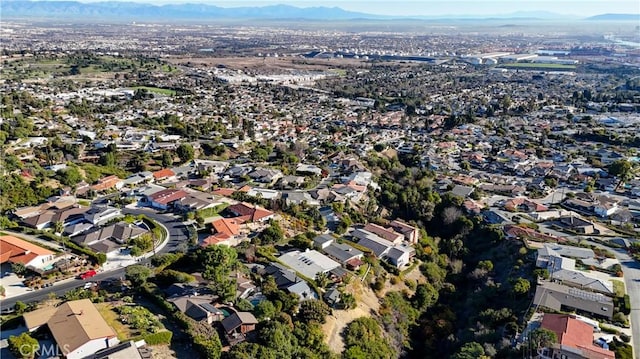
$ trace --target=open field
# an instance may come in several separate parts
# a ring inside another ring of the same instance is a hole
[[[202,66],[213,67],[221,65],[228,68],[239,70],[260,70],[261,73],[276,73],[280,72],[287,73],[292,70],[313,71],[324,71],[337,68],[359,68],[363,68],[371,66],[366,61],[358,59],[311,59],[296,57],[272,58],[274,57],[223,57],[219,58],[215,57],[176,57],[167,60],[173,64],[179,64],[184,65],[188,63],[198,66]]]
[[[498,67],[513,68],[534,69],[538,69],[545,70],[543,69],[558,70],[575,70],[577,66],[575,65],[556,64],[534,63],[510,63],[506,64],[502,64]]]

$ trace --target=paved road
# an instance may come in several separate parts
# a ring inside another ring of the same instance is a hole
[[[58,296],[62,295],[69,291],[79,287],[83,287],[87,281],[99,281],[110,279],[117,279],[123,277],[125,272],[125,268],[118,268],[113,270],[100,273],[88,280],[72,279],[60,282],[53,286],[38,290],[14,297],[5,299],[0,302],[0,306],[3,310],[6,308],[12,308],[18,300],[26,303],[40,301],[48,298],[49,293],[54,293]],[[163,224],[169,230],[169,242],[157,253],[166,253],[175,251],[182,243],[188,243],[188,232],[181,221],[172,216],[168,215],[159,214],[149,210],[137,209],[123,209],[122,213],[135,215],[144,214],[153,219]]]

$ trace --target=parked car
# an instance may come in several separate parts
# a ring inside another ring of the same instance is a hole
[[[90,270],[86,272],[79,275],[79,279],[81,279],[85,280],[92,277],[96,275],[98,273],[94,270]]]
[[[83,288],[85,289],[89,289],[97,285],[97,283],[92,282],[89,282],[85,283],[85,284]]]

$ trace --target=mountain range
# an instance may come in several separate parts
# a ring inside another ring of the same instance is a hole
[[[202,21],[218,19],[296,20],[304,19],[313,20],[390,19],[446,19],[450,20],[455,19],[465,20],[476,19],[550,20],[567,19],[579,19],[575,17],[547,12],[520,12],[504,15],[486,16],[460,15],[438,16],[415,16],[407,17],[378,15],[348,11],[337,7],[309,7],[303,8],[286,5],[277,5],[257,7],[234,7],[228,8],[202,4],[188,4],[156,5],[141,3],[113,1],[86,3],[75,1],[43,1],[3,0],[0,9],[3,19],[15,18],[30,19],[75,20],[103,19],[128,21],[157,20],[195,20]],[[585,20],[638,20],[639,14],[602,14]]]

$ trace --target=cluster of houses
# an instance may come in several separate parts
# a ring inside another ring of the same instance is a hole
[[[79,204],[76,198],[72,196],[59,196],[50,198],[48,202],[36,206],[19,208],[11,214],[24,226],[40,230],[49,228],[60,231],[62,235],[69,236],[74,243],[87,246],[94,251],[107,254],[118,250],[132,239],[136,238],[148,232],[148,228],[141,223],[136,224],[118,221],[123,215],[119,208],[105,205],[83,206]]]

